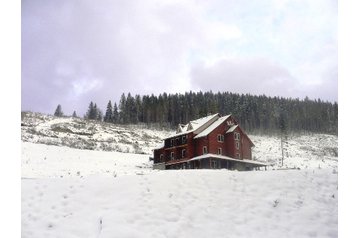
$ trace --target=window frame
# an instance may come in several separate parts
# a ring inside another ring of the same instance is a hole
[[[186,158],[186,149],[182,149],[181,154],[181,158]]]
[[[220,147],[218,147],[217,153],[218,155],[222,155],[222,148]]]
[[[236,149],[238,149],[239,151],[240,147],[240,141],[236,141]]]
[[[203,155],[208,154],[207,146],[203,146],[202,153],[203,151]]]

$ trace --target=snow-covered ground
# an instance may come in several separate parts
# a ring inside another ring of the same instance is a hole
[[[338,138],[336,135],[318,134],[312,134],[304,135],[295,134],[290,136],[289,135],[285,144],[283,166],[281,166],[282,155],[281,144],[281,139],[277,136],[265,136],[249,135],[255,146],[252,151],[253,159],[272,165],[268,169],[289,168],[305,169],[310,168],[338,168]]]
[[[79,118],[66,117],[62,118],[37,113],[27,112],[22,112],[21,137],[22,141],[45,144],[52,145],[65,146],[73,148],[104,151],[113,151],[131,153],[135,153],[150,154],[155,147],[162,143],[162,139],[173,132],[156,128],[149,128],[144,125],[122,125],[86,120]]]
[[[220,170],[201,170],[155,171],[150,168],[147,156],[112,152],[84,150],[23,142],[22,147],[22,237],[198,237],[337,237],[337,208],[338,200],[337,173],[335,169],[278,170],[243,172]]]
[[[300,170],[278,170],[281,154],[279,138],[263,136],[249,136],[255,144],[253,155],[257,160],[268,162],[273,165],[268,171],[243,172],[223,170],[193,170],[159,171],[151,169],[152,164],[148,159],[152,148],[171,132],[152,130],[145,127],[116,126],[103,123],[87,122],[79,119],[65,118],[37,115],[23,118],[22,123],[22,204],[21,228],[22,237],[59,237],[63,238],[84,237],[226,237],[337,237],[338,223],[338,177],[337,136],[316,134],[310,135],[296,135],[289,138],[283,167],[300,168]],[[123,153],[118,151],[144,153],[148,154]],[[92,143],[83,142],[83,148],[79,142],[88,140]],[[133,147],[136,140],[139,147]],[[119,142],[125,139],[126,143]]]
[[[108,123],[101,123],[94,121],[89,121],[78,118],[60,118],[38,113],[27,112],[22,114],[22,120],[21,133],[22,141],[52,145],[64,146],[74,148],[101,151],[113,151],[131,153],[152,155],[152,150],[162,144],[164,138],[174,134],[174,131],[148,127],[143,125],[116,125]],[[338,137],[334,135],[317,134],[301,135],[295,134],[288,137],[285,147],[283,166],[281,166],[282,151],[281,150],[281,139],[277,136],[269,136],[249,135],[255,146],[252,153],[254,159],[272,165],[267,169],[288,168],[297,168],[301,169],[310,168],[337,168],[338,160]]]

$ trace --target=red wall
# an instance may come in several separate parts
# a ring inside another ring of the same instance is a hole
[[[175,160],[186,160],[203,154],[203,146],[207,146],[208,153],[217,154],[219,146],[222,150],[222,154],[234,158],[238,158],[237,154],[239,154],[241,159],[252,159],[251,154],[251,147],[252,145],[246,134],[243,132],[239,126],[232,132],[226,134],[226,132],[229,128],[226,121],[230,120],[235,121],[231,116],[225,121],[223,122],[216,128],[207,136],[196,139],[194,139],[195,135],[192,133],[187,134],[187,143],[183,145],[175,146],[164,149],[154,150],[154,160],[156,164],[159,160],[160,154],[164,154],[164,159],[166,162],[170,161],[170,156],[171,152],[174,152]],[[236,146],[236,141],[234,137],[234,132],[239,133],[240,135],[240,147],[238,150]],[[218,134],[224,135],[224,142],[219,142],[217,138]],[[181,153],[182,149],[186,149],[186,158],[181,158]],[[172,137],[173,139],[178,138],[176,137]],[[183,136],[177,136],[181,138]]]

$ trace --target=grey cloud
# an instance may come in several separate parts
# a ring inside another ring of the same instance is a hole
[[[48,1],[23,1],[22,10],[22,108],[51,113],[60,102],[66,113],[70,113],[74,110],[84,113],[90,100],[95,100],[103,109],[109,99],[118,101],[122,92],[141,93],[158,93],[164,91],[170,91],[177,74],[182,70],[188,47],[200,39],[200,28],[195,21],[195,15],[186,7],[179,5],[155,5],[146,1]]]
[[[265,59],[232,59],[230,60],[222,60],[210,66],[198,65],[192,68],[191,74],[192,84],[201,90],[228,91],[241,93],[262,94],[273,96],[277,96],[277,95],[289,97],[297,97],[297,85],[295,79],[289,74],[288,70]]]

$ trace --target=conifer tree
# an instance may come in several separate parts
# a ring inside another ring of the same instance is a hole
[[[74,111],[72,115],[72,117],[77,118],[78,117],[76,113],[76,111]]]
[[[105,122],[113,122],[113,111],[111,101],[110,99],[107,105],[107,108],[104,119]]]
[[[126,122],[127,124],[129,120],[128,118],[127,101],[126,97],[124,93],[122,93],[122,96],[121,96],[119,108],[120,108],[119,113],[120,123],[126,124]]]
[[[94,105],[94,110],[95,118],[93,119],[100,121],[102,121],[103,115],[102,111],[98,108],[96,102]]]
[[[116,103],[114,104],[113,113],[113,117],[112,122],[115,123],[119,123],[119,113],[118,108]]]
[[[63,116],[63,113],[61,105],[59,104],[56,109],[54,115],[54,116],[61,117]]]
[[[89,105],[88,109],[85,116],[86,119],[92,120],[96,119],[96,113],[93,102],[91,101]]]

